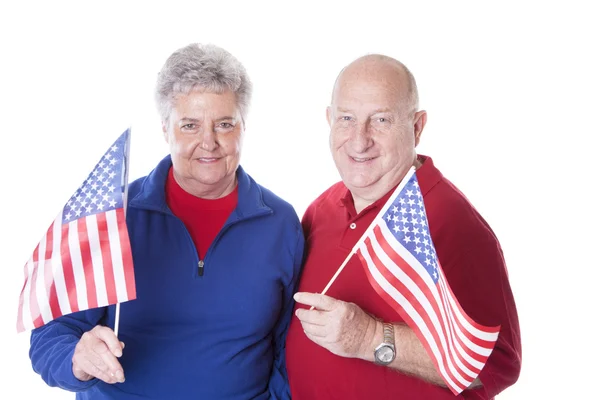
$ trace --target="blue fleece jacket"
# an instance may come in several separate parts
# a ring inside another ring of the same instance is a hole
[[[205,255],[203,276],[198,275],[199,259],[193,242],[183,223],[168,208],[165,197],[165,184],[171,163],[170,157],[165,157],[149,175],[129,184],[127,220],[134,262],[137,299],[121,304],[119,339],[126,344],[123,355],[119,360],[125,372],[125,382],[110,385],[96,379],[85,382],[77,381],[72,372],[72,358],[75,347],[82,334],[98,324],[114,327],[115,306],[88,310],[64,316],[32,331],[30,356],[34,370],[50,385],[77,392],[77,400],[117,399],[159,399],[163,400],[194,399],[286,399],[290,397],[285,368],[284,343],[293,307],[293,296],[301,267],[304,240],[298,217],[292,206],[258,184],[239,167],[237,173],[239,202]]]

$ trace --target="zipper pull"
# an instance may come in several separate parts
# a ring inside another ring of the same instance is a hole
[[[198,263],[198,274],[199,276],[203,276],[204,270],[204,261],[202,260],[201,259]]]

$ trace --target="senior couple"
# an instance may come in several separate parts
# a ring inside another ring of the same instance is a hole
[[[191,44],[172,53],[157,77],[156,100],[169,153],[148,175],[129,184],[127,221],[135,267],[137,299],[122,304],[118,339],[113,331],[114,305],[66,315],[32,331],[30,354],[32,365],[48,385],[76,392],[76,399],[291,399],[298,400],[339,399],[491,399],[518,380],[521,353],[518,317],[500,245],[491,228],[458,189],[437,168],[430,157],[415,152],[428,118],[420,108],[416,80],[404,64],[384,55],[364,55],[343,68],[333,86],[331,101],[325,112],[330,129],[330,150],[341,178],[307,207],[301,222],[290,204],[259,184],[240,165],[240,153],[253,86],[243,66],[232,54],[214,45]],[[431,236],[447,280],[464,311],[479,324],[502,327],[496,345],[480,374],[471,386],[456,397],[447,386],[415,333],[372,287],[358,258],[354,255],[326,295],[320,293],[408,171],[414,167],[423,196]]]

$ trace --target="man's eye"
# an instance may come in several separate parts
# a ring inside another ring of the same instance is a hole
[[[225,122],[223,122],[219,124],[219,126],[220,128],[229,129],[233,128],[233,125],[231,123]]]
[[[182,126],[182,129],[189,130],[191,130],[195,128],[195,124],[189,123],[191,124],[186,124]]]
[[[387,122],[387,119],[382,117],[380,117],[379,119],[378,117],[378,122],[382,123]]]
[[[342,115],[341,120],[346,121],[350,121],[351,119],[351,117],[349,116],[343,116]]]

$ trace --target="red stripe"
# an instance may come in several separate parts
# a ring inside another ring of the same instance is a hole
[[[127,291],[127,299],[132,300],[136,298],[136,293],[134,272],[132,255],[126,223],[124,209],[120,208],[115,210],[116,212],[119,234],[122,258]]]
[[[114,270],[113,271],[112,259],[110,249],[110,241],[107,222],[106,219],[106,213],[101,213],[96,215],[98,228],[99,243],[102,257],[104,277],[107,295],[108,304],[114,304],[118,302],[117,299]]]
[[[448,290],[444,290],[441,282],[438,280],[438,293],[442,298],[444,302],[447,312],[452,321],[453,328],[458,329],[465,335],[467,340],[471,342],[476,344],[481,345],[481,343],[475,343],[475,341],[480,341],[480,339],[476,338],[469,332],[466,329],[460,322],[457,318],[456,314],[451,306],[449,302],[448,294]],[[470,356],[475,360],[485,364],[488,357],[480,354],[473,350],[468,347],[466,343],[463,342],[463,339],[459,338],[461,346],[464,350]],[[441,268],[439,271],[442,273]]]
[[[77,223],[78,227],[79,245],[81,253],[87,292],[88,308],[97,308],[98,304],[96,292],[96,288],[92,261],[89,240],[87,230],[86,217],[78,219]]]
[[[446,292],[442,290],[441,281],[435,286],[440,297],[447,316],[448,316],[452,336],[454,337],[459,347],[470,356],[473,360],[485,363],[487,358],[482,356],[478,353],[470,349],[460,336],[458,335],[457,330],[461,330],[462,326],[456,319],[456,317],[449,304]],[[477,367],[470,362],[466,362],[466,366],[477,375],[480,373],[480,368]],[[441,267],[437,270],[441,273]],[[469,336],[467,335],[466,339],[469,340]]]
[[[52,319],[58,318],[61,314],[57,293],[54,281],[52,258],[53,248],[53,231],[54,223],[53,223],[47,233],[46,248],[44,261],[45,287],[52,316]]]
[[[77,290],[72,263],[68,237],[69,231],[69,224],[63,224],[61,228],[61,256],[66,288],[70,306],[72,312],[76,312],[80,310],[77,297]]]
[[[448,358],[460,376],[467,381],[470,382],[475,379],[466,374],[455,360],[458,359],[466,367],[468,363],[456,349],[456,341],[452,339],[452,333],[449,329],[450,321],[444,324],[444,317],[446,316],[440,308],[431,291],[425,282],[412,266],[405,261],[389,244],[384,237],[382,232],[380,226],[375,226],[374,233],[376,240],[382,249],[394,264],[408,276],[417,286],[425,296],[435,313],[435,317],[438,321],[442,329],[441,338],[434,326],[433,321],[413,292],[402,282],[395,277],[384,265],[378,266],[378,269],[390,284],[400,291],[420,314],[434,338],[442,356]],[[446,357],[441,344],[442,339],[444,341],[448,352]]]
[[[391,297],[376,281],[372,276],[366,264],[364,257],[360,257],[371,284],[378,293],[408,324],[417,335],[430,356],[432,361],[434,361],[441,377],[445,380],[441,372],[441,367],[421,330],[418,325],[409,315],[398,302]],[[410,291],[400,282],[396,278],[392,276],[393,281],[392,285],[412,304],[423,319],[432,336],[437,347],[441,354],[441,361],[453,384],[463,390],[466,386],[456,380],[456,378],[449,368],[448,361],[441,350],[442,349],[440,339],[436,332],[432,329],[431,322],[427,317],[423,318],[423,310]],[[367,237],[365,243],[368,253],[373,262],[374,266],[383,274],[381,260],[377,257],[372,248],[371,239]],[[447,386],[452,389],[452,384],[446,380]],[[389,282],[391,279],[384,275]]]
[[[38,270],[39,256],[39,242],[34,251],[32,258],[33,271],[31,280],[30,293],[30,309],[32,321],[35,328],[42,326],[44,323],[40,313],[40,311],[36,291],[36,283]]]

